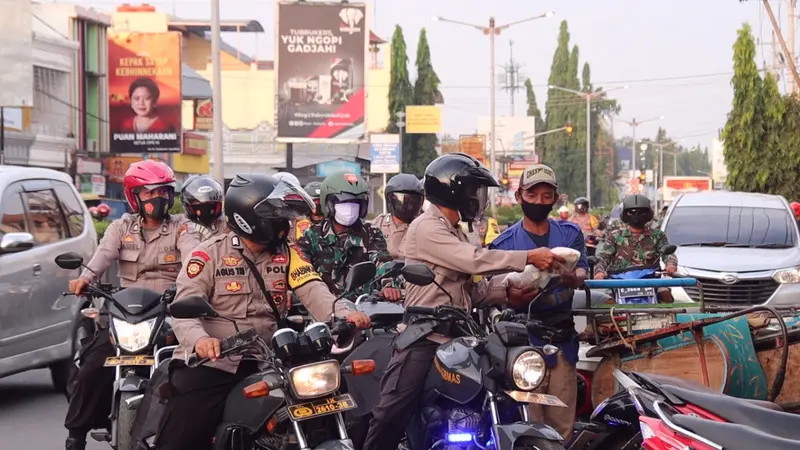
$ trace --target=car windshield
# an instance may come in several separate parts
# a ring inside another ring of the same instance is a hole
[[[678,207],[674,208],[668,219],[665,230],[670,243],[680,246],[750,247],[755,248],[789,248],[795,246],[796,232],[796,224],[794,219],[787,211],[780,209],[733,207],[722,206],[714,207]]]

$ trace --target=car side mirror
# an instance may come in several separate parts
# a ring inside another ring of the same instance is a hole
[[[375,276],[377,270],[375,264],[370,261],[366,261],[353,265],[350,269],[345,279],[345,291],[349,292],[358,287],[362,286],[372,280]]]
[[[70,270],[74,270],[78,269],[82,266],[83,262],[83,257],[75,252],[68,252],[59,255],[55,258],[55,262],[60,268]]]
[[[35,246],[35,241],[32,234],[24,232],[20,232],[16,233],[5,233],[0,240],[0,253],[15,253],[31,249]]]
[[[435,275],[431,269],[426,265],[420,264],[405,265],[401,271],[401,274],[406,281],[417,286],[426,286],[432,284],[435,279]]]
[[[663,253],[666,255],[671,255],[675,253],[677,249],[677,246],[673,244],[669,244],[664,248]]]
[[[169,305],[169,313],[173,318],[182,319],[193,319],[205,317],[219,317],[219,315],[208,302],[205,298],[196,296],[192,297],[189,297],[173,303]]]

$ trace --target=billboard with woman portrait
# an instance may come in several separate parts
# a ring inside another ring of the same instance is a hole
[[[181,119],[181,34],[176,32],[158,33],[126,33],[109,33],[108,54],[108,83],[110,130],[110,153],[119,153],[180,152]]]

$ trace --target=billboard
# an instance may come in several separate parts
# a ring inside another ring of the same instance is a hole
[[[306,142],[310,140],[320,140],[330,142],[355,142],[364,134],[366,115],[367,56],[369,36],[367,5],[360,3],[302,3],[287,3],[277,3],[276,69],[277,115],[277,140],[281,142]]]
[[[532,158],[536,156],[535,151],[535,117],[521,116],[519,117],[496,117],[495,122],[495,130],[496,134],[495,143],[495,151],[502,153],[523,153]],[[477,125],[478,134],[483,134],[491,138],[491,117],[479,117]]]
[[[678,196],[683,193],[711,190],[713,186],[713,182],[710,176],[664,176],[662,195],[664,201],[672,201]]]
[[[459,138],[459,148],[461,153],[465,153],[479,160],[481,163],[486,164],[486,140],[484,135],[461,135]]]
[[[111,137],[110,152],[117,154],[130,153],[179,152],[181,147],[181,34],[177,32],[163,33],[109,33],[108,52],[108,77],[110,129]]]
[[[198,131],[213,131],[213,106],[212,99],[197,99],[193,101],[193,109],[194,123],[193,130]]]
[[[3,31],[0,35],[0,89],[0,107],[10,107],[33,106],[34,78],[33,69],[32,16],[31,8],[32,2],[29,0],[0,0],[0,8],[3,12],[0,16],[0,27]]]
[[[441,107],[433,105],[417,105],[406,107],[406,134],[435,134],[441,132]]]

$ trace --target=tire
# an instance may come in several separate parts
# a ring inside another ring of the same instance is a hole
[[[131,410],[127,408],[125,401],[139,394],[135,392],[121,392],[118,404],[118,410],[116,416],[116,450],[140,450],[139,444],[132,436],[132,430],[136,414],[136,410]]]
[[[72,338],[72,357],[69,359],[58,361],[50,365],[51,380],[56,391],[65,395],[69,400],[70,392],[70,383],[77,369],[76,363],[77,353],[81,345],[81,341],[85,338],[94,335],[95,327],[94,321],[81,315],[74,330]]]
[[[559,442],[538,438],[523,437],[516,441],[513,448],[515,450],[563,450],[566,448]]]

